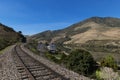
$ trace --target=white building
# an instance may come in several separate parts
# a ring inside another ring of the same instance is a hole
[[[47,47],[49,51],[54,52],[56,51],[56,47],[54,43],[50,43]]]

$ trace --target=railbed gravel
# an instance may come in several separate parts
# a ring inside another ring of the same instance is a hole
[[[17,71],[16,67],[12,58],[11,52],[12,54],[12,49],[13,49],[15,45],[14,45],[12,46],[11,46],[3,51],[1,55],[0,53],[0,80],[20,80],[19,77],[19,73]]]
[[[40,56],[35,54],[28,49],[24,47],[24,45],[21,46],[21,47],[23,51],[24,51],[29,55],[35,59],[42,63],[56,72],[67,78],[71,80],[92,80],[94,79],[90,79],[82,75],[80,75],[63,67],[62,67],[59,65],[44,58]]]
[[[2,52],[4,53],[0,54],[0,80],[20,80],[20,76],[19,72],[18,72],[14,62],[13,59],[11,52],[12,54],[12,49],[16,46],[14,45],[12,46],[11,46],[4,51]],[[31,52],[31,51],[24,47],[24,45],[22,45],[21,48],[29,55],[45,65],[56,72],[67,78],[71,80],[92,80],[82,75],[80,75],[63,67],[62,67],[57,64],[46,59]]]

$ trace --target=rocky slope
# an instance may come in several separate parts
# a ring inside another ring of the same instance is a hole
[[[0,23],[0,49],[2,49],[9,45],[10,45],[16,42],[21,40],[24,36],[21,34],[15,31],[11,28],[7,26]]]

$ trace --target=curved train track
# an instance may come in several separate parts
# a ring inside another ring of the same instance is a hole
[[[65,78],[61,75],[55,72],[49,68],[33,58],[26,53],[21,49],[19,45],[17,45],[13,50],[12,56],[13,55],[14,62],[20,75],[20,80],[69,80]]]

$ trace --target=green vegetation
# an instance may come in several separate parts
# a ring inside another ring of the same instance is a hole
[[[64,52],[70,53],[71,49],[69,49],[65,47],[64,46],[64,42],[70,40],[70,39],[67,35],[65,38],[61,38],[56,41],[55,42],[56,46],[57,44],[57,50],[61,52],[62,51],[66,51]]]
[[[100,69],[96,71],[96,79],[99,80],[120,80],[120,76],[119,76],[118,72],[113,72],[115,71],[111,68],[105,67],[101,67]]]
[[[96,63],[95,62],[92,56],[88,51],[78,49],[73,51],[72,51],[70,55],[65,59],[65,64],[68,69],[69,67],[69,69],[74,71],[80,74],[87,75],[89,75],[93,73],[94,72]]]
[[[45,55],[48,59],[55,62],[56,63],[60,63],[60,59],[56,57],[58,55],[53,55],[47,52]]]
[[[66,46],[74,48],[84,48],[89,51],[96,52],[106,52],[104,53],[108,52],[106,53],[112,53],[119,54],[120,52],[120,45],[119,47],[120,43],[119,44],[120,40],[90,40],[85,43],[81,44],[80,43],[78,44],[79,43],[75,44],[66,44]]]
[[[24,37],[25,38],[21,38],[24,36],[19,36],[17,39],[17,36],[13,38],[12,39],[13,36],[10,37],[12,38],[6,37],[1,37],[0,40],[0,50],[4,49],[4,48],[17,42],[21,42],[21,39],[24,39],[24,42],[26,38]]]
[[[1,50],[0,49],[0,54],[4,53],[6,50],[10,48],[10,46],[9,46],[5,48]]]
[[[59,64],[62,64],[63,60],[65,59],[66,55],[60,52],[52,53],[51,53],[48,51],[45,52],[47,53],[42,54],[42,56],[47,58],[52,61]],[[25,47],[26,47],[36,54],[39,55],[40,55],[40,53],[37,48],[38,44],[37,45],[37,41],[33,40],[32,41],[28,43]]]
[[[19,42],[16,40],[4,39],[0,39],[0,50],[1,50],[11,45],[17,43],[15,42]]]
[[[60,51],[57,52],[53,54],[47,51],[47,52],[42,55],[44,57],[56,63],[65,67],[78,73],[89,77],[92,78],[99,80],[103,80],[100,78],[99,79],[99,74],[101,74],[100,68],[101,68],[102,65],[104,68],[104,66],[111,67],[115,70],[117,70],[116,64],[114,58],[111,56],[107,56],[99,61],[101,62],[101,66],[98,67],[97,68],[98,63],[97,65],[93,58],[91,54],[93,54],[85,50],[77,49],[73,48],[73,51],[68,55],[66,55]],[[38,45],[37,41],[33,40],[34,41],[29,42],[26,46],[32,51],[38,55],[41,53],[37,50],[37,45]]]
[[[42,55],[45,57],[54,62],[59,64],[63,66],[67,66],[65,67],[76,72],[80,74],[86,75],[88,76],[93,74],[93,73],[96,69],[95,65],[96,67],[96,62],[94,60],[92,56],[88,51],[78,49],[73,51],[72,51],[69,56],[68,56],[61,52],[57,52],[52,54],[52,53],[47,52],[44,54]],[[37,54],[39,54],[39,51],[37,49],[37,43],[36,41],[32,41],[26,45],[31,51]]]
[[[3,49],[7,44],[6,43],[8,42],[2,39],[0,39],[0,44],[1,42],[0,47],[0,49]]]
[[[24,46],[26,47],[32,51],[33,52],[37,54],[39,54],[39,50],[38,52],[37,47],[38,46],[37,41],[33,40],[31,40],[31,41],[27,43],[28,44]]]
[[[61,64],[69,69],[74,71],[80,74],[87,75],[87,76],[91,76],[95,77],[96,75],[95,70],[96,63],[98,61],[100,61],[102,66],[105,67],[103,66],[112,67],[115,71],[117,68],[115,60],[119,61],[118,62],[119,64],[120,60],[120,40],[114,39],[114,40],[110,37],[111,38],[101,40],[97,40],[99,36],[100,37],[101,37],[100,35],[96,36],[96,39],[94,40],[90,40],[82,44],[83,43],[75,43],[74,41],[68,44],[63,44],[68,41],[69,41],[74,37],[71,37],[77,34],[84,33],[88,31],[94,27],[94,26],[89,25],[85,25],[83,24],[87,24],[90,22],[96,22],[94,23],[101,25],[99,26],[95,26],[98,27],[98,31],[101,33],[106,31],[110,28],[111,29],[114,27],[118,28],[119,26],[120,28],[120,19],[114,18],[107,18],[93,17],[91,18],[86,20],[72,25],[67,28],[59,30],[51,31],[46,31],[35,35],[30,38],[36,40],[36,43],[35,43],[31,41],[30,45],[28,48],[32,50],[32,51],[37,53],[37,41],[49,42],[54,41],[57,46],[57,48],[58,52],[56,54],[52,54],[48,52],[45,53],[47,54],[43,55],[50,60],[56,63]],[[109,54],[110,55],[112,54],[114,58],[110,57],[110,56],[106,58],[102,58],[107,55]],[[63,52],[69,53],[69,56],[65,56],[67,55],[60,53]],[[100,69],[101,67],[101,66],[97,64],[97,67],[98,65]],[[81,50],[81,49],[85,49],[85,50]],[[95,59],[96,61],[95,63],[94,59]],[[97,73],[99,74],[99,70]],[[86,49],[88,51],[85,51]],[[103,36],[105,35],[101,35]],[[93,60],[93,56],[94,58]],[[77,41],[77,38],[76,39]],[[76,49],[78,50],[75,50]],[[73,50],[75,51],[72,51]]]
[[[17,42],[25,42],[26,38],[20,33],[16,32],[11,28],[7,26],[0,23],[0,50],[1,50],[7,47],[8,46],[13,44]]]
[[[66,55],[65,54],[56,52],[57,53],[52,54],[48,52],[46,54],[45,52],[45,57],[54,62],[60,64],[62,64],[64,60],[66,57]]]
[[[96,71],[96,79],[99,80],[111,80],[109,79],[114,80],[119,80],[120,79],[119,75],[116,71],[118,70],[118,67],[116,62],[112,55],[109,55],[105,56],[105,57],[101,59],[100,63],[101,67],[97,70]]]
[[[120,43],[119,44],[120,40],[91,40],[83,44],[65,44],[65,46],[70,47],[72,49],[84,49],[90,52],[96,61],[100,61],[103,57],[108,55],[112,55],[119,64],[120,60],[120,45],[119,47]]]
[[[100,64],[101,62],[101,66],[103,66],[106,67],[104,66],[112,68],[116,71],[118,69],[117,64],[114,58],[110,55],[109,55],[105,57],[101,60]]]

